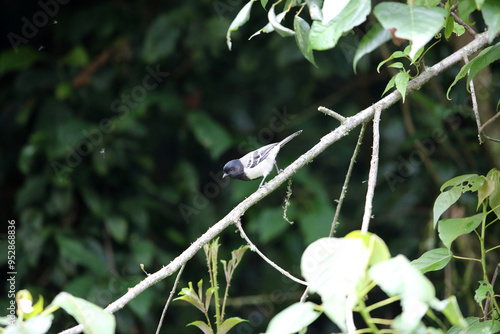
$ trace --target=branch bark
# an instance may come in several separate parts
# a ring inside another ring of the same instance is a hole
[[[248,209],[272,192],[300,169],[311,161],[331,145],[348,134],[355,128],[373,117],[375,109],[385,110],[401,99],[400,93],[396,90],[380,100],[375,104],[344,120],[340,126],[320,139],[318,143],[296,160],[283,171],[261,188],[241,202],[223,218],[212,226],[183,252],[165,267],[150,275],[135,286],[131,288],[121,297],[105,308],[106,312],[113,313],[121,309],[133,299],[148,288],[176,272],[206,244],[230,225],[238,221]],[[430,68],[408,83],[407,94],[420,88],[431,79],[463,59],[464,55],[469,56],[488,44],[488,32],[477,35],[476,39]],[[66,334],[83,332],[83,326],[79,325],[61,332]]]

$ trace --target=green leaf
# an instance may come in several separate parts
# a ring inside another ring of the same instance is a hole
[[[483,5],[485,2],[485,0],[475,0],[477,10],[481,10]]]
[[[484,177],[476,174],[468,174],[464,175],[461,175],[453,178],[444,183],[439,190],[442,192],[449,187],[460,187],[462,192],[469,191],[477,191],[482,185],[484,181]]]
[[[356,230],[351,232],[344,237],[347,239],[361,239],[368,250],[370,254],[369,262],[368,263],[370,266],[387,260],[391,258],[390,252],[386,244],[381,238],[374,234],[369,232],[363,233],[358,230]]]
[[[69,314],[75,318],[78,323],[84,326],[86,334],[104,334],[108,333],[112,334],[115,333],[115,317],[98,306],[94,304],[65,292],[60,292],[55,298],[52,303],[47,307],[53,306],[57,306],[62,308]]]
[[[297,14],[294,18],[294,22],[295,38],[297,44],[301,52],[307,60],[317,67],[314,58],[313,51],[309,47],[309,37],[310,27],[308,23],[303,19],[299,16]]]
[[[478,72],[500,58],[500,43],[497,44],[484,49],[472,60],[461,68],[460,72],[456,76],[453,82],[448,89],[447,94],[447,98],[450,99],[449,94],[453,86],[461,79],[467,75],[467,72],[470,70],[467,81],[467,88],[470,82]]]
[[[409,54],[410,58],[414,59],[418,50],[424,46],[437,34],[444,24],[447,13],[445,9],[438,7],[429,8],[423,7],[412,6],[401,3],[387,2],[382,2],[375,6],[373,13],[385,29],[395,29],[394,35],[399,38],[406,39],[411,41],[411,50]]]
[[[84,47],[80,45],[79,45],[75,47],[61,59],[61,63],[64,64],[72,66],[77,66],[79,67],[87,65],[89,62],[89,57]]]
[[[258,213],[256,218],[252,220],[249,227],[249,231],[252,232],[258,233],[260,242],[265,244],[274,239],[279,237],[283,235],[284,231],[290,228],[289,224],[283,220],[283,210],[279,207],[274,208],[264,208]]]
[[[491,181],[493,184],[494,189],[493,190],[489,196],[489,205],[491,209],[493,209],[497,217],[500,218],[500,172],[495,168],[491,170],[490,170],[486,177],[489,183]]]
[[[390,57],[379,63],[379,64],[377,67],[377,72],[380,73],[380,69],[382,65],[391,60],[397,58],[402,58],[407,56],[408,55],[404,52],[400,51],[396,51],[392,53]]]
[[[204,334],[213,334],[213,332],[209,325],[202,321],[196,321],[189,323],[185,326],[195,326],[199,328]]]
[[[315,21],[313,22],[309,36],[309,48],[315,50],[325,50],[333,48],[337,43],[338,40],[343,33],[364,22],[371,9],[371,2],[368,0],[351,0],[347,6],[343,9],[341,13],[332,20],[325,24],[320,21]]]
[[[478,191],[478,202],[476,210],[480,209],[479,208],[487,197],[490,196],[495,189],[495,181],[487,177],[483,185]],[[490,170],[490,172],[488,175],[492,172]]]
[[[462,235],[467,234],[475,230],[481,223],[485,213],[481,213],[470,217],[462,218],[446,219],[438,221],[438,229],[440,238],[443,242],[445,246],[449,249],[451,248],[451,243],[458,237]]]
[[[28,68],[37,62],[46,59],[44,54],[33,49],[28,47],[18,47],[17,51],[13,48],[6,49],[0,53],[0,75],[4,76],[3,75],[7,73],[12,71],[16,71]]]
[[[190,127],[198,141],[208,150],[212,159],[217,159],[231,145],[231,139],[223,127],[209,116],[208,113],[200,111],[196,111],[189,113],[187,118]]]
[[[453,254],[448,249],[444,248],[438,248],[426,252],[419,258],[411,262],[412,265],[423,273],[440,270],[448,264],[452,258]]]
[[[403,255],[399,255],[394,258],[378,264],[370,268],[369,273],[372,278],[382,289],[387,295],[392,296],[401,295],[401,304],[403,311],[401,315],[401,322],[405,325],[405,329],[409,332],[418,326],[421,319],[427,311],[429,303],[435,300],[435,290],[432,284],[423,274],[410,264],[410,263]]]
[[[289,37],[295,35],[294,31],[281,25],[275,13],[275,9],[276,3],[271,6],[271,7],[268,13],[268,18],[275,31],[282,37]]]
[[[229,50],[231,50],[232,45],[230,36],[232,32],[237,30],[242,26],[249,20],[252,6],[254,2],[253,0],[250,0],[240,11],[232,22],[227,32],[226,37],[227,45]]]
[[[307,5],[309,9],[310,16],[312,20],[317,20],[321,21],[323,18],[322,10],[321,8],[323,4],[323,0],[306,0]]]
[[[410,77],[408,73],[404,71],[402,71],[395,75],[395,84],[397,89],[401,95],[402,96],[403,104],[405,101],[406,90]]]
[[[123,217],[114,215],[111,215],[105,219],[105,224],[108,231],[114,240],[115,240],[120,243],[123,243],[127,238],[128,223],[127,222]]]
[[[404,69],[404,67],[403,63],[399,62],[394,62],[396,63],[393,63],[388,66],[389,68],[393,68]]]
[[[171,12],[157,16],[156,18],[149,27],[145,35],[143,48],[142,49],[142,59],[149,64],[156,63],[161,59],[170,56],[175,50],[176,44],[181,32],[179,25],[176,21],[175,16]]]
[[[441,1],[439,0],[415,0],[414,4],[417,6],[433,7],[438,5]]]
[[[487,298],[488,292],[492,293],[492,288],[490,284],[486,282],[481,280],[480,282],[479,280],[479,286],[477,290],[476,288],[474,299],[478,304],[485,300]]]
[[[226,334],[232,328],[239,323],[249,321],[238,317],[231,317],[233,318],[226,319],[220,326],[217,332],[217,334]]]
[[[187,288],[182,288],[180,292],[179,293],[180,297],[175,298],[174,301],[178,300],[182,300],[187,302],[199,309],[202,313],[206,313],[206,310],[203,303],[193,287],[192,282],[188,282],[189,287]]]
[[[393,88],[395,84],[396,76],[393,76],[387,84],[383,93],[382,92],[382,96],[385,95],[386,92]]]
[[[464,26],[461,25],[456,22],[454,22],[453,31],[456,35],[456,36],[460,36],[464,34],[465,33],[465,29]]]
[[[266,5],[267,7],[268,0],[260,0],[261,2],[262,7],[265,9]]]
[[[447,17],[445,25],[445,38],[448,40],[451,36],[453,32],[455,24],[455,20],[454,19],[451,15]]]
[[[276,315],[270,322],[266,331],[266,334],[273,334],[294,333],[309,325],[318,318],[321,313],[314,309],[318,306],[311,302],[306,302],[304,303],[295,303],[285,309]]]
[[[356,51],[353,62],[353,69],[356,74],[356,66],[358,61],[365,55],[371,52],[377,48],[391,39],[391,35],[389,30],[384,29],[378,22],[364,35],[359,44]]]

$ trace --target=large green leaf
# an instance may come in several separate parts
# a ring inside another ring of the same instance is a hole
[[[438,249],[433,249],[425,253],[419,258],[411,262],[412,265],[423,273],[430,271],[434,271],[439,270],[443,268],[448,264],[452,257],[452,253],[448,249],[444,248],[436,248]]]
[[[478,72],[486,67],[490,64],[499,59],[500,59],[500,43],[497,44],[484,49],[472,60],[461,68],[460,72],[456,76],[453,82],[448,89],[447,93],[447,97],[449,100],[449,94],[453,86],[461,79],[467,75],[467,73],[470,69],[467,80],[467,88],[470,82]]]
[[[469,317],[465,319],[468,325],[467,328],[462,328],[459,326],[454,326],[448,330],[447,334],[471,334],[480,333],[491,334],[500,332],[500,322],[491,320],[489,321],[481,321],[481,319],[476,317]]]
[[[226,40],[227,44],[229,50],[231,50],[232,45],[231,38],[231,32],[238,30],[239,28],[245,24],[249,20],[252,6],[254,2],[253,0],[250,0],[240,11],[232,22],[229,28],[228,29],[226,36]]]
[[[116,324],[114,315],[106,312],[101,308],[94,304],[65,292],[60,292],[55,298],[51,304],[53,306],[57,306],[63,308],[68,313],[75,318],[78,323],[84,326],[84,332],[87,334],[104,334],[108,333],[112,334],[115,333],[115,328]]]
[[[307,326],[317,319],[321,313],[314,309],[318,306],[311,302],[306,302],[304,303],[296,303],[288,307],[276,315],[270,322],[266,331],[266,334],[276,334],[295,333]]]
[[[445,246],[449,249],[451,248],[451,244],[455,239],[461,235],[467,234],[475,230],[481,223],[485,213],[481,213],[470,217],[463,218],[445,219],[439,221],[438,226],[439,237],[443,242]]]
[[[424,46],[437,34],[444,24],[447,13],[445,9],[439,7],[427,8],[408,5],[401,3],[387,2],[383,2],[375,6],[373,13],[385,29],[395,29],[394,34],[398,38],[410,40],[412,44],[409,55],[413,60],[419,49]]]
[[[340,14],[326,24],[320,21],[315,21],[313,22],[309,36],[309,49],[318,50],[325,50],[333,48],[337,43],[338,40],[343,33],[364,22],[371,9],[371,2],[368,0],[351,0],[348,5],[344,8]]]
[[[326,24],[339,15],[342,11],[348,4],[351,0],[324,0],[322,10],[322,23]]]
[[[363,56],[371,52],[383,44],[391,39],[391,35],[389,30],[383,28],[381,24],[377,23],[364,35],[359,44],[356,51],[353,62],[353,68],[355,72],[357,63]]]
[[[188,114],[188,122],[190,127],[198,141],[207,149],[208,149],[211,156],[214,159],[218,158],[231,144],[231,139],[223,127],[210,117],[206,112],[199,111],[195,111]]]

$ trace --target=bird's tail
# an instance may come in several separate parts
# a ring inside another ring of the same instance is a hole
[[[295,137],[302,133],[302,130],[300,130],[290,135],[284,139],[279,143],[280,147],[282,147],[291,140]]]

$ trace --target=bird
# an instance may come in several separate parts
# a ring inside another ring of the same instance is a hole
[[[222,178],[230,177],[230,178],[248,181],[257,179],[263,177],[259,187],[261,188],[267,176],[273,170],[273,165],[276,167],[277,173],[280,173],[275,159],[281,148],[292,139],[301,134],[302,130],[299,130],[279,142],[270,144],[248,153],[239,159],[235,159],[227,162],[223,168],[223,174]]]

